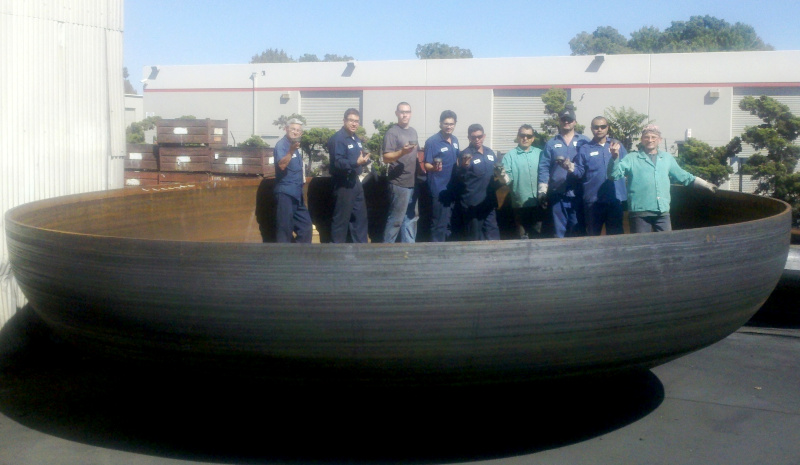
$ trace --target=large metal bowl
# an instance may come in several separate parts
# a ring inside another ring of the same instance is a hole
[[[673,225],[682,229],[667,233],[542,240],[400,244],[262,244],[254,216],[257,182],[201,184],[166,191],[122,190],[65,197],[25,204],[6,213],[8,245],[14,274],[34,309],[56,333],[82,346],[151,363],[187,362],[203,369],[256,373],[277,379],[328,382],[438,384],[522,381],[654,366],[719,341],[745,323],[766,300],[785,268],[790,239],[790,210],[786,204],[768,198],[722,191],[715,195],[673,188]]]

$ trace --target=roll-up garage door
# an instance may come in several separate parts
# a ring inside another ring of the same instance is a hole
[[[496,89],[493,96],[493,127],[491,131],[492,139],[490,146],[496,151],[505,152],[517,146],[514,141],[519,127],[523,124],[529,124],[537,131],[541,131],[541,124],[547,117],[544,112],[545,106],[541,99],[542,94],[546,93],[546,89]]]
[[[362,112],[362,91],[301,91],[300,114],[305,117],[307,122],[306,127],[310,128],[319,127],[339,130],[342,126],[344,113],[348,108],[355,108]]]

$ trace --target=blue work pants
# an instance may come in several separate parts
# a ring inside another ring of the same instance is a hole
[[[281,243],[291,243],[293,240],[293,233],[296,234],[295,242],[300,243],[311,243],[312,239],[312,224],[309,212],[304,203],[302,197],[299,199],[285,193],[280,192],[275,194],[276,208],[276,242]]]
[[[331,242],[336,243],[346,243],[349,231],[352,242],[357,243],[368,243],[368,234],[367,213],[362,183],[357,177],[352,176],[347,178],[333,179],[335,203],[331,229]]]
[[[623,234],[623,207],[620,201],[616,200],[612,202],[602,202],[588,203],[584,204],[584,209],[586,224],[586,228],[588,236],[600,236],[603,226],[605,225],[607,235]]]
[[[570,197],[563,195],[557,194],[550,197],[550,203],[552,210],[552,217],[554,229],[554,237],[558,238],[569,237],[585,236],[585,229],[583,217],[583,203],[581,199],[577,197]]]

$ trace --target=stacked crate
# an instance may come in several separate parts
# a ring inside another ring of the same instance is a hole
[[[157,122],[157,145],[141,144],[128,144],[128,152],[125,165],[126,186],[147,186],[177,184],[240,179],[246,177],[274,177],[273,148],[227,147],[227,120],[195,119],[163,119]]]
[[[211,172],[211,176],[228,177],[233,177],[231,178],[264,175],[265,161],[272,157],[272,149],[257,147],[218,147],[212,149]]]
[[[139,186],[150,186],[157,185],[159,181],[158,150],[158,146],[151,144],[127,144],[125,160],[125,185],[134,187]]]
[[[227,146],[227,139],[228,125],[227,120],[195,119],[162,119],[157,122],[157,141],[160,146],[168,145],[171,146],[202,145],[209,146],[213,145],[218,146]]]
[[[160,169],[159,184],[175,184],[201,182],[208,182],[211,169],[211,145],[227,145],[227,120],[195,119],[163,119],[157,122],[157,139],[159,147]]]

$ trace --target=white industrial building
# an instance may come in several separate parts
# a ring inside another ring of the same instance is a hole
[[[0,62],[6,71],[0,91],[0,213],[21,204],[50,197],[122,187],[125,149],[124,127],[150,114],[170,119],[190,114],[199,118],[228,119],[229,143],[240,142],[256,133],[272,144],[283,134],[271,123],[280,116],[299,113],[307,118],[309,127],[339,128],[345,108],[359,108],[368,133],[373,132],[372,120],[394,121],[395,104],[407,100],[415,111],[411,122],[423,140],[437,131],[439,114],[446,109],[455,110],[460,120],[455,134],[464,140],[469,123],[482,123],[489,136],[488,144],[499,152],[511,149],[516,128],[524,122],[538,128],[545,116],[540,96],[553,86],[566,89],[576,104],[579,123],[586,124],[609,107],[628,107],[649,115],[663,130],[668,148],[690,135],[718,147],[760,120],[738,109],[739,102],[744,95],[771,95],[800,115],[800,51],[790,51],[441,60],[181,66],[156,65],[143,68],[144,96],[123,98],[122,61],[123,0],[57,0],[46,2],[3,1],[0,11]],[[10,271],[3,219],[0,215],[0,326],[24,301]]]
[[[481,122],[488,134],[487,145],[502,152],[514,147],[513,139],[519,124],[528,123],[538,129],[545,117],[540,96],[553,86],[566,89],[577,108],[578,123],[589,126],[590,120],[610,107],[627,107],[646,114],[661,127],[668,150],[691,135],[716,147],[726,144],[747,126],[761,123],[759,119],[738,108],[743,96],[769,94],[787,105],[800,116],[800,51],[745,52],[623,55],[391,61],[172,66],[160,65],[144,67],[144,114],[172,118],[190,114],[200,118],[225,119],[229,120],[229,143],[240,142],[256,133],[272,144],[283,134],[272,122],[282,115],[303,114],[310,127],[340,128],[345,108],[359,108],[368,134],[373,132],[372,120],[395,121],[394,108],[399,101],[409,101],[414,111],[412,122],[423,140],[437,131],[439,113],[448,108],[458,114],[457,136],[466,141],[466,126]],[[729,187],[739,190],[739,179],[732,179]],[[752,155],[752,148],[746,147],[741,156]],[[745,182],[744,190],[752,190],[752,184]]]
[[[10,270],[5,233],[5,211],[18,205],[51,197],[122,187],[125,150],[123,82],[123,0],[52,0],[44,2],[5,0],[0,2],[0,68],[3,72],[0,81],[0,224],[0,327],[26,302]]]

